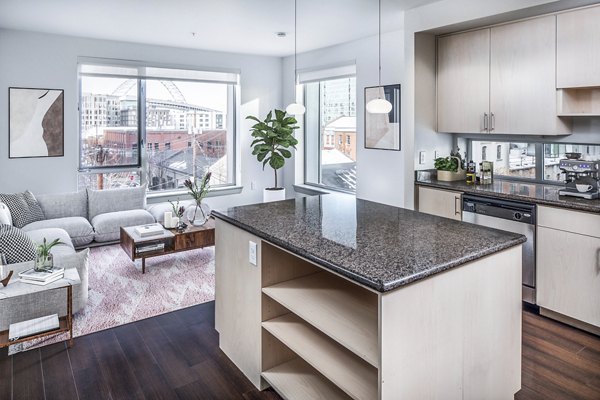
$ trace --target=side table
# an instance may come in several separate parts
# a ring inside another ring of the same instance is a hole
[[[65,271],[63,278],[44,286],[32,284],[24,283],[14,276],[6,287],[0,287],[0,307],[2,300],[17,297],[41,293],[52,290],[57,290],[66,289],[67,295],[67,315],[59,318],[59,328],[51,331],[43,332],[30,336],[9,341],[9,331],[0,331],[0,348],[2,348],[43,337],[55,335],[67,332],[69,333],[68,345],[72,348],[73,342],[73,309],[72,286],[81,283],[77,268],[71,268]],[[17,323],[22,321],[13,321]]]

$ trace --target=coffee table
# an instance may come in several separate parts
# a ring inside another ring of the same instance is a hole
[[[6,287],[0,288],[0,308],[2,304],[1,300],[45,292],[55,290],[66,289],[67,295],[67,315],[59,318],[59,327],[53,330],[44,332],[10,341],[8,330],[0,332],[0,348],[2,348],[43,337],[54,335],[67,332],[69,335],[68,344],[71,348],[73,344],[73,334],[72,330],[73,326],[72,286],[81,283],[80,277],[76,268],[65,269],[64,277],[58,280],[43,286],[21,282],[19,278],[14,276]]]
[[[197,227],[190,224],[184,231],[180,232],[175,229],[165,229],[162,235],[143,237],[136,233],[135,227],[120,227],[120,244],[122,248],[128,256],[133,261],[141,259],[142,263],[142,273],[145,273],[145,260],[148,258],[212,246],[215,244],[215,220],[211,217],[204,225]],[[147,251],[139,251],[156,244],[164,246],[160,249]]]

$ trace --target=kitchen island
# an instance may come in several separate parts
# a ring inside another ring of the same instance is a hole
[[[526,240],[523,236],[357,199],[351,196],[332,194],[271,203],[237,207],[213,214],[216,218],[216,328],[220,336],[220,347],[255,386],[261,389],[271,385],[286,399],[400,399],[429,398],[458,399],[511,398],[520,389],[521,359],[521,244]]]

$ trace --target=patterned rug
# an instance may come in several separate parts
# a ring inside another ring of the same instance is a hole
[[[128,258],[119,245],[92,248],[88,265],[89,281],[89,299],[85,308],[74,316],[74,337],[80,336],[202,303],[214,300],[214,247],[178,253],[152,258],[146,260],[146,274],[141,274],[141,260],[134,263]],[[61,335],[38,341],[26,342],[21,350],[19,345],[11,346],[11,353],[65,340],[67,336]]]

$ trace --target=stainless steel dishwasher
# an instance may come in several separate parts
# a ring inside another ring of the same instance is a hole
[[[475,224],[521,234],[527,236],[527,242],[523,244],[523,260],[522,264],[523,284],[523,300],[532,304],[536,303],[535,285],[536,281],[536,247],[535,243],[536,225],[536,206],[532,204],[472,195],[463,195],[463,221]]]

